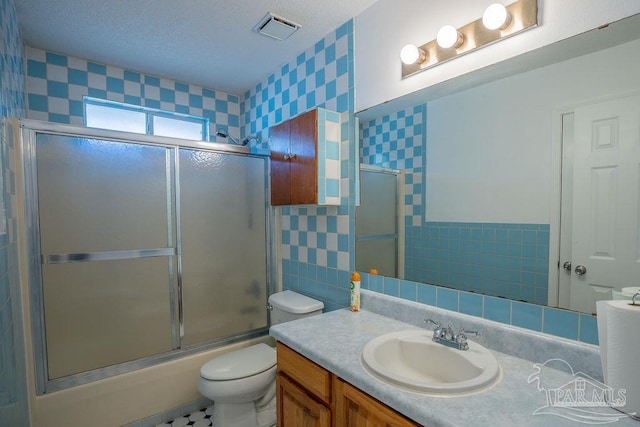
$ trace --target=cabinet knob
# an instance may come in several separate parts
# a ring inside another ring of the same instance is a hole
[[[297,158],[297,154],[285,154],[284,156],[284,160],[295,160]]]

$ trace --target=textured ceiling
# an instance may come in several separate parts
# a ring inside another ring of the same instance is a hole
[[[284,64],[372,4],[377,0],[105,0],[15,0],[23,39],[27,45],[137,71],[187,82],[240,95],[250,89]],[[278,41],[252,31],[253,27],[268,11],[302,25],[301,29],[285,41]]]

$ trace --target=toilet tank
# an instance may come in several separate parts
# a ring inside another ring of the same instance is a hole
[[[271,324],[273,325],[290,321],[316,315],[322,313],[324,306],[323,302],[314,299],[290,290],[286,290],[271,295],[268,300],[271,310]]]

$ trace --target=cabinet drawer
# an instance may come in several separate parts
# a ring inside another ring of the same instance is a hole
[[[294,351],[282,343],[278,342],[276,347],[277,351],[277,371],[285,374],[326,404],[330,404],[331,400],[331,392],[332,386],[330,373],[320,366]]]

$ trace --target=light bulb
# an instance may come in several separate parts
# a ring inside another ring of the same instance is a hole
[[[443,48],[448,48],[459,47],[462,43],[464,39],[462,34],[458,32],[456,28],[450,25],[445,25],[438,31],[436,39],[439,46]]]
[[[487,29],[492,30],[503,30],[510,24],[511,20],[511,16],[504,5],[498,3],[494,3],[487,8],[483,14],[482,19],[483,24]]]
[[[402,48],[400,53],[401,61],[405,64],[410,65],[423,62],[426,59],[427,55],[425,51],[412,44],[407,44]]]

